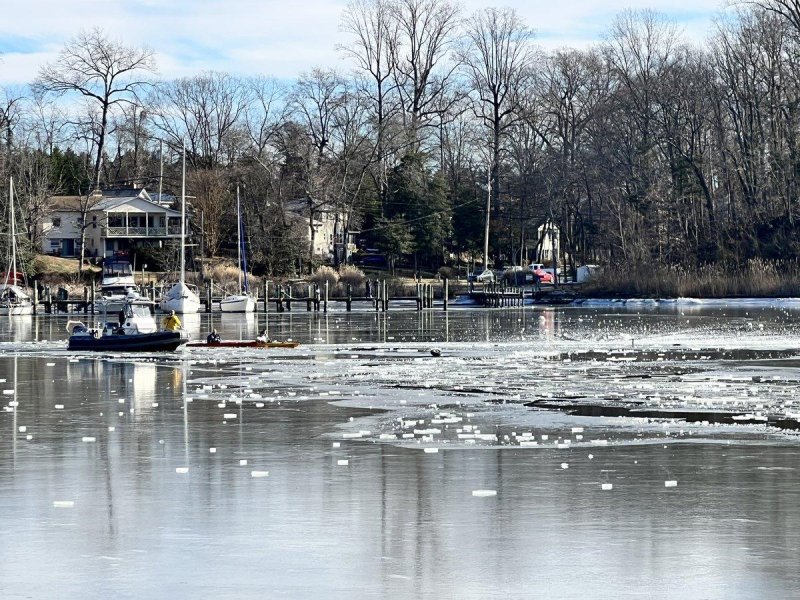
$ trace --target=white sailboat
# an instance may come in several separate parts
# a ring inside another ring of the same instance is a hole
[[[9,218],[10,222],[9,237],[10,261],[0,286],[0,315],[7,316],[33,315],[33,304],[31,295],[26,285],[24,273],[18,271],[17,256],[16,221],[14,207],[14,191],[13,178],[10,178],[9,189]]]
[[[164,311],[174,311],[181,314],[196,313],[200,311],[200,301],[197,293],[185,281],[185,256],[186,218],[185,214],[186,200],[186,150],[184,144],[183,153],[182,180],[181,207],[181,241],[180,264],[180,280],[163,297],[159,307]]]
[[[243,251],[242,220],[239,193],[239,188],[237,185],[237,247],[238,261],[237,265],[239,272],[239,294],[229,295],[223,298],[220,303],[222,312],[242,312],[247,313],[254,312],[255,308],[255,301],[248,289],[247,276],[246,255]]]

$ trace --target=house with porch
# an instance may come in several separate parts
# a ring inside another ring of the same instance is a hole
[[[345,214],[328,206],[316,208],[314,212],[314,254],[333,262],[335,254],[338,254],[339,260],[343,261],[346,255],[351,256],[356,248],[355,240],[357,232],[348,232],[346,241],[344,230]],[[287,219],[297,225],[299,230],[304,232],[302,242],[310,245],[311,237],[311,226],[309,218],[309,202],[305,197],[286,202]],[[314,205],[319,206],[315,200]]]
[[[51,211],[41,224],[42,232],[42,253],[71,257],[80,256],[81,229],[85,227],[85,257],[108,257],[144,246],[161,245],[166,241],[180,239],[181,227],[180,212],[169,207],[166,202],[155,202],[145,189],[135,189],[107,190],[94,193],[90,197],[85,226],[81,214],[81,196],[56,196],[52,198]]]

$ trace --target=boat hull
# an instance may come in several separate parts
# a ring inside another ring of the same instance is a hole
[[[198,342],[190,342],[186,347],[201,348],[199,347],[212,349],[217,348],[294,348],[298,346],[300,342],[288,341],[281,341],[263,342],[248,340],[230,340],[216,343]]]
[[[255,302],[252,296],[248,295],[236,295],[223,298],[220,303],[221,312],[235,312],[242,313],[253,312],[255,309]]]
[[[160,309],[165,312],[174,311],[179,314],[190,314],[199,312],[200,308],[200,303],[198,299],[189,297],[183,298],[172,298],[167,300],[163,300],[160,304]]]
[[[33,308],[32,304],[18,304],[20,305],[4,306],[0,306],[0,316],[18,316],[33,315]]]
[[[143,352],[174,351],[189,340],[179,332],[165,331],[160,331],[153,333],[141,334],[107,335],[96,338],[92,336],[82,335],[74,335],[69,338],[68,350],[99,351],[120,351]]]

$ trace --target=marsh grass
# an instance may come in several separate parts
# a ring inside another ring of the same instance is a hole
[[[800,264],[796,261],[784,261],[776,262],[754,259],[741,266],[725,265],[707,265],[692,269],[681,267],[621,266],[606,269],[583,287],[583,293],[587,296],[601,297],[664,298],[690,297],[695,298],[723,298],[746,297],[759,298],[792,297],[800,296]]]

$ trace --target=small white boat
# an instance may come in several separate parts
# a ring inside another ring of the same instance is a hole
[[[220,302],[220,307],[222,312],[253,312],[255,309],[255,299],[249,294],[237,294],[224,297]]]
[[[12,316],[33,315],[33,303],[31,298],[27,291],[20,286],[7,284],[0,284],[0,316]]]
[[[182,314],[197,313],[200,309],[200,300],[195,288],[183,282],[178,282],[165,294],[161,301],[159,306],[162,311],[168,312],[173,310],[177,313]]]

